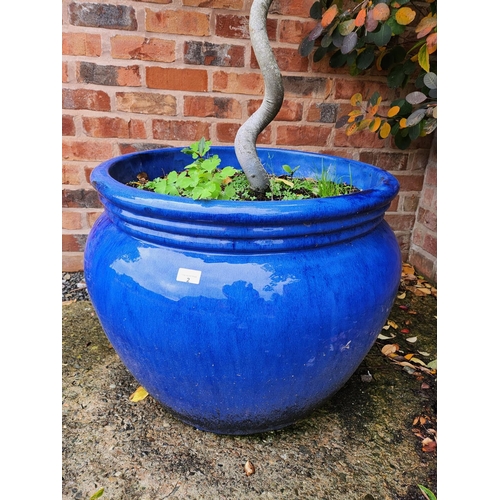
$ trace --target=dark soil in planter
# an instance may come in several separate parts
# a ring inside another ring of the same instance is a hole
[[[287,175],[270,175],[271,191],[263,193],[256,192],[251,190],[245,175],[240,170],[233,178],[231,182],[236,186],[236,196],[231,200],[236,201],[279,201],[295,199],[309,199],[322,197],[314,191],[317,190],[320,183],[319,179],[304,179]],[[345,182],[334,182],[330,188],[334,194],[331,196],[345,195],[361,191],[360,189]],[[150,179],[145,171],[138,174],[137,179],[132,180],[127,183],[129,186],[150,191],[155,191],[145,186]]]
[[[266,499],[422,500],[418,483],[436,492],[437,451],[434,438],[437,427],[437,385],[435,373],[422,371],[416,358],[426,363],[436,358],[436,290],[419,277],[403,274],[399,293],[389,318],[393,324],[380,332],[390,339],[379,339],[348,383],[328,402],[308,418],[282,430],[249,436],[224,436],[201,432],[180,422],[149,396],[136,404],[128,398],[139,386],[121,362],[104,335],[91,304],[78,292],[85,289],[82,274],[67,272],[63,279],[63,475],[62,500],[88,500],[99,488],[104,488],[103,499],[151,500],[170,499]],[[391,358],[381,352],[387,345],[397,345],[396,357]],[[255,473],[247,477],[244,467],[248,460],[255,466]]]

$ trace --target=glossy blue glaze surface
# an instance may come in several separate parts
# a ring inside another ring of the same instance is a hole
[[[107,161],[93,171],[91,179],[106,210],[91,230],[85,253],[85,277],[90,296],[106,334],[125,365],[150,394],[188,424],[207,431],[231,434],[247,434],[281,428],[302,418],[340,389],[363,360],[387,319],[399,285],[401,269],[400,251],[396,238],[382,217],[400,187],[393,176],[372,166],[340,158],[288,150],[260,149],[259,153],[268,171],[281,173],[283,163],[299,168],[301,176],[319,175],[324,167],[363,190],[359,193],[328,199],[270,202],[197,201],[140,191],[122,184],[145,170],[151,179],[173,169],[180,170],[191,160],[176,147],[126,155]],[[238,166],[233,148],[215,147],[210,150],[221,157],[224,165]]]

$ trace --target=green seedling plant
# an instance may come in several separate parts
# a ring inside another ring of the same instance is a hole
[[[324,170],[320,179],[293,177],[300,166],[283,165],[283,175],[273,175],[269,178],[270,189],[264,193],[258,193],[253,191],[245,174],[241,171],[229,166],[220,169],[221,160],[217,154],[210,154],[211,142],[203,138],[180,151],[190,156],[194,161],[183,168],[182,172],[172,171],[167,175],[150,180],[144,172],[137,175],[138,181],[129,182],[128,185],[166,195],[189,197],[198,200],[210,200],[261,201],[294,200],[342,195],[359,191],[350,184],[330,179],[330,174],[328,170]]]
[[[229,166],[219,169],[221,161],[218,155],[209,155],[211,141],[206,141],[203,137],[188,147],[183,149],[182,152],[193,157],[194,162],[184,167],[182,172],[171,171],[167,176],[157,178],[151,181],[134,183],[139,188],[153,191],[162,194],[190,197],[196,200],[201,199],[213,199],[226,200],[230,199],[236,194],[231,182],[232,178],[238,171],[234,168]]]

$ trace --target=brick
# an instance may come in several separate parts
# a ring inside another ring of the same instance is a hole
[[[291,100],[284,100],[281,109],[273,121],[300,121],[302,118],[303,104],[299,102]],[[260,106],[262,102],[262,99],[250,99],[247,104],[247,109],[248,115],[252,115]]]
[[[62,54],[65,55],[80,56],[97,57],[101,55],[101,36],[97,34],[85,33],[62,33]]]
[[[273,51],[279,67],[282,72],[306,72],[308,69],[309,62],[307,58],[301,56],[295,48],[293,49],[278,47],[273,49]],[[250,67],[254,69],[259,68],[259,65],[252,49],[251,56]]]
[[[419,201],[419,196],[415,194],[410,194],[412,195],[407,195],[403,196],[402,206],[402,210],[405,212],[416,212],[418,207]]]
[[[425,170],[429,159],[429,150],[420,150],[418,151],[414,151],[410,152],[409,157],[409,170]]]
[[[112,86],[141,86],[140,70],[138,65],[124,67],[109,65],[98,65],[94,63],[86,62],[80,62],[77,71],[77,81],[81,83],[101,85]]]
[[[82,252],[84,251],[87,238],[87,234],[62,234],[62,252]]]
[[[334,134],[333,143],[336,147],[370,148],[383,148],[386,144],[386,140],[378,138],[378,135],[372,132],[367,129],[356,133],[350,136],[347,136],[344,128],[336,129]]]
[[[152,32],[196,36],[206,36],[210,35],[210,18],[208,14],[200,12],[183,10],[183,11],[170,10],[156,11],[146,8],[145,10],[146,16],[145,27],[147,31]]]
[[[62,170],[62,183],[70,185],[79,185],[81,182],[81,165],[69,164],[63,163]]]
[[[335,123],[337,119],[337,115],[339,106],[337,104],[329,103],[313,103],[310,107],[307,114],[307,121],[311,122],[330,123]]]
[[[63,115],[62,118],[62,135],[65,136],[75,136],[76,132],[75,124],[74,121],[74,117],[70,115]]]
[[[411,231],[413,227],[415,219],[415,215],[413,214],[390,213],[386,213],[385,218],[386,220],[394,231]]]
[[[241,125],[240,123],[218,123],[216,126],[216,134],[218,142],[225,143],[234,144],[234,140],[237,132]],[[257,138],[257,144],[271,144],[271,131],[270,127],[266,127]]]
[[[209,138],[209,123],[196,121],[170,120],[169,121],[154,119],[152,123],[153,131],[153,138],[159,140],[193,141],[198,140],[202,137]]]
[[[427,278],[428,280],[433,281],[436,276],[436,272],[435,268],[436,264],[436,258],[414,248],[410,249],[409,262],[414,266],[417,273]]]
[[[183,0],[183,5],[188,6],[200,7],[205,8],[225,9],[242,10],[244,7],[244,0]]]
[[[238,100],[224,97],[187,96],[184,99],[184,116],[209,117],[224,119],[241,119],[242,115],[241,105]]]
[[[154,93],[138,92],[116,92],[116,107],[118,111],[147,114],[155,114],[173,116],[177,114],[177,102],[175,96]]]
[[[384,101],[393,98],[394,94],[394,91],[381,82],[363,80],[358,78],[346,79],[348,78],[337,78],[335,81],[335,88],[334,99],[342,99],[349,100],[356,93],[361,93],[364,100],[369,99],[375,91],[378,91]]]
[[[220,71],[213,74],[213,90],[217,92],[222,92],[230,94],[239,94],[262,95],[264,92],[264,81],[262,75],[259,73],[243,73],[239,74],[235,73],[229,73]]]
[[[62,211],[62,228],[66,230],[75,230],[82,229],[82,216],[81,212],[74,212]]]
[[[216,44],[207,42],[193,41],[189,41],[184,43],[184,63],[189,64],[228,67],[244,67],[244,62],[245,47],[242,46],[226,44]]]
[[[63,89],[63,94],[62,107],[65,109],[85,109],[97,111],[110,111],[111,109],[110,97],[106,92],[84,89]]]
[[[62,255],[62,272],[79,272],[83,270],[83,252],[77,253],[64,252]]]
[[[174,62],[176,58],[175,53],[176,46],[175,41],[156,38],[148,38],[140,36],[136,36],[116,35],[111,38],[111,54],[113,58],[120,59],[127,59],[151,61],[164,62]]]
[[[421,191],[423,185],[423,181],[424,177],[423,174],[413,174],[405,175],[396,175],[397,178],[400,184],[400,192],[409,191]]]
[[[277,135],[276,144],[281,145],[285,145],[296,146],[300,145],[313,146],[321,146],[326,144],[330,135],[331,129],[330,127],[311,126],[282,125],[277,127]]]
[[[99,200],[97,192],[93,189],[63,189],[62,194],[62,208],[103,208]]]
[[[436,214],[429,210],[424,209],[420,207],[417,213],[417,221],[423,225],[426,228],[432,231],[437,231],[437,218]]]
[[[215,25],[215,35],[225,38],[250,39],[248,23],[249,21],[249,16],[243,16],[222,14],[216,16]],[[268,18],[266,24],[268,37],[270,41],[275,41],[277,36],[277,20]]]
[[[315,20],[306,21],[291,19],[281,19],[279,26],[278,35],[280,43],[288,43],[298,45],[307,36],[317,23]]]
[[[360,161],[373,165],[374,165],[387,171],[403,171],[407,169],[408,163],[408,153],[397,153],[381,151],[362,151],[360,154]]]
[[[208,75],[206,70],[196,69],[182,69],[172,68],[146,67],[146,83],[149,88],[171,90],[176,90],[198,92],[203,92],[208,90]]]
[[[137,22],[135,10],[131,6],[96,3],[73,3],[69,4],[69,20],[72,25],[79,26],[112,29],[117,29],[133,31],[137,30]]]
[[[314,98],[325,99],[330,94],[332,86],[331,80],[326,78],[320,77],[285,76],[283,76],[283,83],[286,97]]]
[[[269,10],[269,14],[276,14],[282,16],[298,16],[306,18],[309,18],[309,13],[312,2],[308,1],[304,2],[304,0],[274,0],[271,5]]]
[[[409,233],[399,233],[395,235],[397,236],[396,237],[400,248],[402,260],[404,262],[408,262],[408,257],[410,246],[410,238],[408,234]]]
[[[92,137],[110,138],[114,137],[119,138],[145,138],[146,135],[144,123],[138,120],[127,120],[122,118],[110,117],[83,117],[82,120],[84,133]]]
[[[92,228],[95,223],[100,216],[102,215],[103,211],[101,210],[102,211],[97,211],[87,212],[85,215],[86,221],[88,228]]]
[[[113,155],[113,147],[111,143],[107,142],[85,141],[64,141],[62,149],[63,154],[62,155],[64,160],[79,160],[102,161],[111,158]]]
[[[63,61],[62,64],[62,83],[68,83],[69,81],[68,67],[68,63],[65,61]]]

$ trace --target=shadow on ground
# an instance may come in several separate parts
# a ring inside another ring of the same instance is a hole
[[[408,290],[405,297],[397,299],[390,316],[397,328],[390,327],[380,334],[394,338],[378,340],[359,368],[344,387],[327,403],[308,418],[283,430],[248,436],[221,436],[199,431],[178,421],[150,396],[137,403],[130,402],[129,397],[139,385],[120,361],[104,335],[91,304],[83,301],[63,304],[63,475],[62,500],[87,499],[104,487],[103,500],[218,499],[260,499],[425,500],[417,485],[421,484],[436,492],[436,453],[434,446],[436,424],[436,375],[419,363],[436,359],[436,299],[433,295],[418,296]],[[380,350],[388,344],[397,344],[399,358],[391,359]],[[246,476],[244,466],[250,460],[256,469],[254,474]],[[410,333],[400,333],[405,327]],[[416,336],[416,342],[407,342]]]

